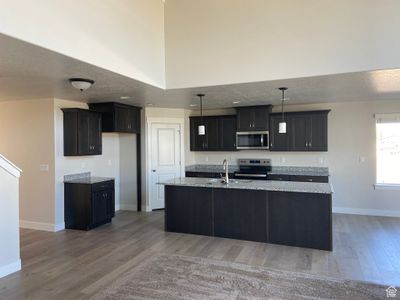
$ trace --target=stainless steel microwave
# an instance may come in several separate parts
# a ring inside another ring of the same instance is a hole
[[[236,143],[237,147],[235,147],[239,150],[250,149],[269,149],[269,132],[267,131],[253,131],[251,132],[237,132],[236,137]]]

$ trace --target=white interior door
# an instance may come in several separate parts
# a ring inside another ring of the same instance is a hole
[[[151,169],[150,198],[150,205],[151,209],[160,209],[164,208],[164,186],[156,184],[160,182],[179,177],[181,176],[181,149],[180,124],[154,123],[151,126],[151,158],[150,165]]]

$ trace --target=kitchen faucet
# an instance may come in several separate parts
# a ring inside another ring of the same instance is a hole
[[[228,163],[227,159],[224,159],[223,164],[223,169],[225,172],[225,176],[224,183],[229,184],[229,178]]]

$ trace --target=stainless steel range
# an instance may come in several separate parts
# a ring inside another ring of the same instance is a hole
[[[238,159],[239,170],[234,173],[234,178],[239,179],[246,179],[263,180],[267,180],[268,176],[268,172],[271,171],[271,159]]]

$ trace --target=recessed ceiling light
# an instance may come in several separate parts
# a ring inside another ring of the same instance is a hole
[[[120,99],[124,100],[125,99],[129,99],[132,97],[128,96],[120,96]]]
[[[234,101],[231,103],[236,104],[237,104],[241,102],[242,101]]]

